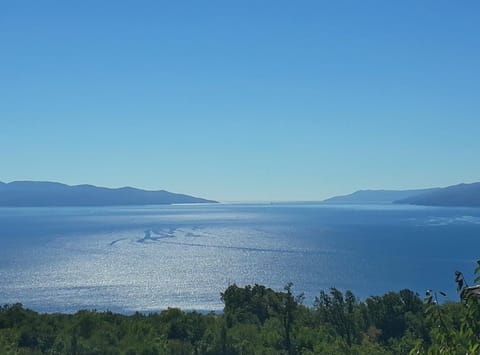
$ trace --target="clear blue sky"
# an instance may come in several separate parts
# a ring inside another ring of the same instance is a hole
[[[86,183],[115,187],[127,185],[186,193],[222,200],[314,200],[365,188],[407,188],[439,186],[480,180],[480,1],[462,1],[364,1],[245,1],[0,1],[0,181],[25,180],[49,180],[75,184]]]

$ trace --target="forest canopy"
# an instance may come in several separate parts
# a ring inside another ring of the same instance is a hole
[[[175,308],[170,308],[159,313],[124,315],[114,313],[82,310],[74,314],[41,314],[25,308],[21,304],[5,305],[0,308],[0,354],[196,354],[421,354],[472,354],[478,352],[480,340],[480,306],[475,288],[469,287],[461,272],[457,272],[456,276],[460,297],[460,302],[439,302],[444,293],[428,290],[423,300],[418,294],[406,289],[360,300],[350,291],[342,292],[335,288],[320,292],[311,307],[303,305],[303,296],[294,294],[292,284],[288,284],[281,292],[258,284],[241,287],[235,284],[231,285],[220,295],[225,309],[219,314],[211,313],[185,312]]]

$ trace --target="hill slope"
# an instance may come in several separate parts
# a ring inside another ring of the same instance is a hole
[[[10,206],[14,207],[31,206],[89,206],[134,205],[169,204],[190,203],[215,203],[216,201],[204,199],[182,194],[172,193],[164,190],[154,191],[150,191],[128,187],[118,188],[114,189],[94,186],[90,185],[81,185],[71,186],[59,183],[51,182],[21,181],[17,181],[9,183],[0,183],[0,206]]]
[[[438,189],[433,188],[433,189],[400,190],[360,190],[348,195],[336,196],[322,201],[323,203],[334,204],[389,204],[395,201],[405,199],[420,194],[432,192]]]
[[[433,191],[415,195],[394,201],[395,203],[402,204],[423,205],[428,206],[447,206],[480,207],[480,183],[472,183],[470,184],[461,184],[450,186]]]

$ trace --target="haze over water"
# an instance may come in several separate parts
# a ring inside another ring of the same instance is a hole
[[[87,308],[125,312],[158,310],[170,307],[204,310],[218,310],[222,308],[220,294],[229,284],[236,283],[241,285],[259,283],[278,290],[291,280],[296,293],[304,292],[309,305],[320,290],[334,286],[343,290],[350,289],[358,296],[379,295],[390,290],[409,288],[422,294],[426,288],[446,291],[452,300],[456,297],[453,272],[458,269],[470,275],[480,248],[480,209],[419,207],[386,205],[233,205],[204,205],[79,208],[0,208],[0,303],[20,302],[38,311],[57,312],[71,312]]]

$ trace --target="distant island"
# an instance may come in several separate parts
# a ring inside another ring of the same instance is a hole
[[[336,196],[322,201],[322,203],[329,204],[403,204],[429,206],[460,207],[480,207],[480,183],[472,183],[470,184],[462,184],[454,185],[442,188],[437,188],[410,190],[360,190],[348,195]]]
[[[17,181],[8,183],[0,182],[0,206],[7,207],[20,207],[75,206],[100,206],[133,205],[176,204],[207,203],[218,203],[216,201],[195,197],[183,194],[172,193],[164,190],[152,191],[144,190],[130,187],[114,188],[99,187],[91,185],[78,185],[72,186],[55,182],[23,181]]]

